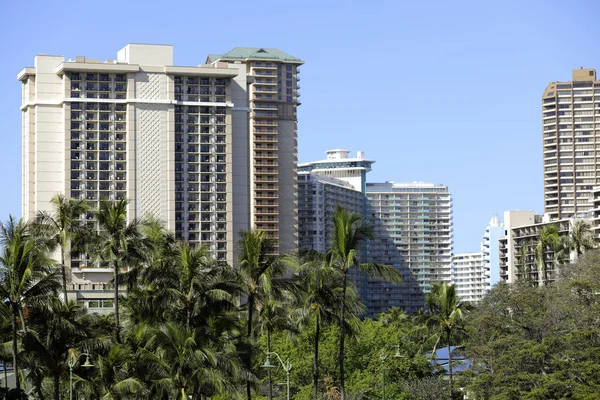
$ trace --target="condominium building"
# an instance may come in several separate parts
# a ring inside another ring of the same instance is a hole
[[[487,282],[489,277],[489,271],[486,271],[486,264],[483,250],[479,252],[455,254],[452,258],[452,282],[455,286],[458,297],[463,301],[476,304],[482,299],[486,291]]]
[[[368,261],[397,267],[402,273],[404,280],[403,284],[393,284],[377,281],[369,282],[367,306],[369,315],[374,316],[392,306],[400,307],[410,312],[415,312],[423,306],[424,294],[429,292],[434,282],[451,282],[451,261],[453,237],[452,200],[447,186],[421,182],[407,183],[366,183],[367,203],[367,219],[374,229],[375,240],[369,242],[367,249],[368,253]]]
[[[552,225],[556,226],[559,237],[568,236],[576,220],[575,218],[550,221],[548,216],[535,215],[533,211],[506,211],[504,215],[504,226],[506,235],[499,239],[499,259],[500,277],[502,281],[512,283],[523,281],[529,281],[535,284],[541,285],[556,279],[559,266],[555,250],[547,247],[544,252],[544,257],[546,268],[546,275],[541,270],[535,256],[535,248],[538,243],[540,231],[545,227]]]
[[[484,291],[488,290],[500,281],[499,256],[499,251],[498,242],[500,238],[504,236],[504,225],[500,220],[499,216],[496,213],[491,219],[483,235],[481,245],[481,250],[483,253],[483,258],[484,266],[483,270],[486,275],[487,273],[487,278],[484,282]]]
[[[331,242],[333,229],[333,218],[336,206],[340,206],[350,212],[362,214],[364,202],[364,194],[345,181],[338,179],[320,175],[315,172],[300,172],[298,177],[299,231],[299,249],[309,249],[324,252],[328,249]]]
[[[600,82],[596,78],[596,69],[581,69],[572,72],[572,81],[564,82],[551,82],[546,88],[543,95],[542,105],[544,175],[544,212],[553,220],[564,219],[583,215],[592,209],[590,202],[592,188],[600,183],[600,152],[596,147],[596,138],[600,136]]]
[[[221,56],[210,55],[206,63],[195,67],[174,66],[172,45],[129,44],[119,51],[116,60],[102,61],[80,56],[68,61],[62,56],[37,55],[34,67],[22,69],[17,78],[22,82],[23,156],[23,216],[30,219],[39,211],[51,211],[50,199],[58,193],[71,197],[86,199],[96,209],[101,199],[116,200],[125,197],[129,200],[128,219],[152,215],[158,218],[181,239],[208,245],[215,258],[232,263],[235,259],[235,245],[239,231],[255,227],[265,230],[278,240],[280,253],[297,249],[296,160],[297,145],[298,67],[303,61],[277,50],[237,48]],[[87,259],[74,259],[71,263],[76,287],[105,283],[110,277],[110,271],[90,264]],[[91,226],[96,226],[92,212],[82,218]]]

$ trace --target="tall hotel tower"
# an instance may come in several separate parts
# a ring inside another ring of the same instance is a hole
[[[17,78],[22,82],[23,192],[23,216],[31,219],[39,211],[51,211],[50,199],[56,194],[88,200],[93,207],[97,207],[101,199],[115,200],[125,197],[129,200],[128,219],[138,218],[150,214],[158,218],[180,238],[196,243],[207,243],[216,258],[233,264],[235,257],[234,244],[240,231],[254,227],[265,230],[278,240],[280,253],[297,249],[297,142],[298,70],[301,60],[275,49],[237,48],[223,55],[209,55],[206,64],[192,67],[173,65],[173,47],[165,45],[129,44],[118,52],[117,60],[103,61],[82,57],[67,61],[61,56],[35,56],[35,67],[22,69]],[[72,260],[74,283],[103,283],[109,275],[107,271],[87,265],[85,260]],[[83,218],[94,225],[94,217],[92,212]]]
[[[583,215],[591,210],[593,205],[591,199],[593,186],[600,185],[600,81],[596,81],[596,69],[580,69],[573,71],[571,82],[552,82],[546,88],[543,95],[542,106],[544,166],[544,211],[553,221]]]

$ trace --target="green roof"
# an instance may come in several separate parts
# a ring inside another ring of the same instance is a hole
[[[266,59],[297,62],[303,62],[300,59],[279,50],[270,48],[255,48],[237,47],[224,54],[209,54],[206,62],[214,62],[220,59],[238,59],[242,60],[251,59]]]

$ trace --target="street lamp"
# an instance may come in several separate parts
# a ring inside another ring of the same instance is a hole
[[[84,352],[75,357],[72,352],[67,361],[69,367],[70,373],[70,385],[69,389],[70,396],[70,400],[73,400],[73,368],[82,356],[86,356],[85,362],[81,366],[85,368],[93,368],[94,366],[89,360],[89,353]]]
[[[274,352],[267,352],[267,356],[265,362],[261,367],[267,369],[272,369],[276,368],[276,365],[272,364],[270,359],[270,355],[275,355],[279,361],[283,369],[287,375],[287,400],[290,400],[290,373],[293,367],[291,363],[287,359],[285,363],[278,354]]]
[[[400,348],[399,344],[395,345],[394,345],[389,349],[386,350],[386,348],[382,349],[380,357],[382,365],[381,366],[382,373],[381,377],[382,381],[382,400],[385,400],[385,361],[388,357],[391,351],[391,348],[395,348],[397,350],[396,351],[393,356],[394,359],[398,359],[402,357],[400,353]]]

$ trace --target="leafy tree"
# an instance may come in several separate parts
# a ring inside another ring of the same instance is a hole
[[[340,371],[340,388],[341,400],[345,399],[345,381],[344,358],[346,331],[345,325],[346,317],[346,297],[348,285],[348,274],[352,268],[356,268],[370,275],[375,275],[390,281],[398,282],[402,279],[399,271],[392,267],[369,263],[359,263],[359,250],[366,241],[374,238],[371,230],[363,221],[359,214],[351,213],[337,205],[333,218],[333,231],[331,247],[328,252],[329,262],[338,269],[342,275],[341,309],[339,314],[340,328],[339,361]]]
[[[45,306],[31,308],[29,314],[30,328],[22,340],[25,365],[32,371],[40,376],[51,376],[54,389],[53,396],[55,400],[60,400],[60,379],[65,372],[68,353],[70,349],[80,344],[88,335],[84,326],[86,322],[86,312],[74,302],[64,302],[52,297]],[[41,393],[41,381],[34,379],[37,393]]]
[[[466,305],[458,298],[455,285],[441,284],[433,284],[431,291],[426,298],[427,311],[429,315],[428,322],[434,329],[436,341],[431,354],[434,354],[437,348],[437,343],[446,343],[448,354],[449,385],[450,391],[453,391],[453,363],[451,346],[457,344],[455,341],[458,335],[462,330],[465,318]]]
[[[284,271],[284,265],[280,262],[279,257],[275,255],[275,243],[264,231],[258,230],[242,232],[239,248],[240,248],[239,271],[243,282],[244,292],[246,296],[247,324],[247,338],[251,341],[253,334],[253,329],[254,313],[257,307],[257,303],[267,298],[272,290],[276,279],[282,276]],[[246,364],[250,367],[252,357],[251,346],[246,349]],[[247,381],[247,399],[251,400],[250,381]]]
[[[115,329],[114,336],[116,341],[120,344],[120,331],[121,327],[119,315],[119,276],[122,267],[134,262],[143,258],[143,243],[140,228],[142,222],[135,220],[127,221],[127,200],[123,198],[115,202],[111,202],[107,200],[101,201],[99,210],[96,215],[99,225],[99,233],[96,237],[94,245],[94,252],[102,262],[112,265],[113,269],[114,303]]]
[[[541,276],[539,280],[542,284],[546,284],[548,281],[548,256],[547,254],[549,251],[553,252],[556,258],[560,250],[561,242],[557,226],[554,224],[543,226],[538,233],[536,246],[535,247],[535,261],[538,267]]]
[[[0,282],[0,298],[5,300],[10,308],[11,314],[13,366],[16,380],[16,388],[20,389],[18,354],[18,328],[19,322],[24,333],[27,334],[27,328],[25,310],[25,306],[33,306],[43,302],[56,292],[60,286],[57,280],[58,274],[53,262],[48,256],[49,250],[48,244],[32,234],[32,225],[21,220],[15,221],[11,216],[7,222],[0,224],[0,242],[2,246],[2,251],[0,257],[0,264],[5,268],[3,278]]]
[[[467,358],[473,361],[473,372],[467,375],[464,383],[469,391],[477,398],[502,399],[518,399],[595,398],[600,388],[600,329],[597,323],[597,317],[600,312],[600,300],[597,295],[600,291],[600,254],[596,251],[587,251],[577,263],[563,269],[555,284],[541,287],[516,286],[499,284],[489,292],[467,321],[468,341],[465,348]]]
[[[576,220],[571,228],[568,238],[567,243],[565,247],[570,251],[574,252],[577,258],[581,257],[586,252],[596,247],[597,240],[591,229],[590,223],[584,220]]]
[[[50,200],[54,210],[52,213],[44,212],[39,212],[36,218],[36,223],[39,234],[48,236],[51,244],[59,246],[60,250],[60,261],[63,298],[66,303],[67,299],[67,283],[70,278],[66,266],[66,260],[71,240],[77,237],[82,237],[85,233],[85,228],[79,224],[79,219],[82,214],[89,210],[89,206],[83,199],[68,199],[63,195],[57,194]]]

